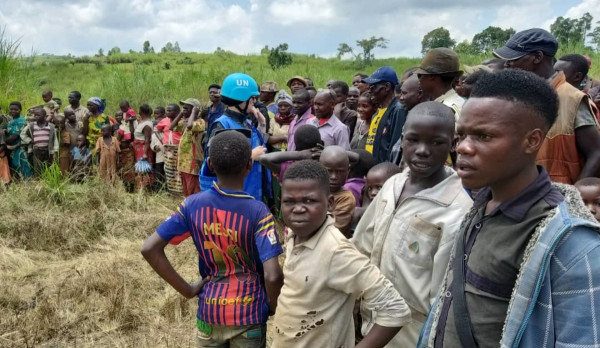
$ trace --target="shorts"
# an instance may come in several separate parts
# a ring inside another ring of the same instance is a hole
[[[233,326],[211,325],[211,332],[207,333],[199,329],[197,332],[196,342],[198,348],[210,347],[213,348],[224,348],[228,347],[233,348],[266,348],[266,324],[256,324],[258,325],[238,326]]]

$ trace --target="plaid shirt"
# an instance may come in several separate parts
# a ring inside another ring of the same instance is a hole
[[[600,269],[597,265],[600,260],[600,227],[583,204],[577,191],[571,186],[554,184],[565,198],[548,218],[541,222],[528,245],[516,284],[512,294],[501,340],[501,347],[600,347]],[[418,347],[433,347],[439,316],[447,291],[447,284],[444,283],[423,327]]]

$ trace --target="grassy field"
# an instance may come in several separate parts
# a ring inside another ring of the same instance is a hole
[[[175,207],[180,199],[165,195],[128,194],[121,188],[106,187],[94,181],[81,185],[71,185],[50,175],[40,181],[13,184],[7,188],[0,187],[0,326],[0,347],[90,347],[94,346],[129,347],[194,347],[194,324],[195,300],[185,300],[156,275],[143,260],[139,252],[142,242]],[[228,52],[209,54],[188,53],[172,54],[126,54],[100,58],[82,58],[43,56],[15,59],[11,46],[0,36],[0,99],[0,106],[5,113],[10,101],[19,100],[25,107],[40,104],[42,90],[52,89],[55,96],[65,100],[69,91],[79,89],[85,98],[96,95],[108,100],[108,114],[113,114],[120,99],[128,99],[136,109],[141,102],[156,106],[192,97],[207,101],[206,89],[210,83],[220,83],[227,74],[240,71],[250,74],[259,82],[273,80],[283,87],[290,76],[299,75],[312,77],[316,86],[322,86],[331,78],[349,81],[356,72],[372,73],[378,66],[391,65],[399,72],[419,63],[420,59],[405,58],[377,60],[369,66],[359,69],[352,62],[295,54],[293,64],[275,72],[267,65],[267,55],[238,55]],[[189,240],[179,246],[167,248],[167,253],[176,268],[190,281],[197,277],[197,253]],[[460,57],[463,64],[474,65],[487,58],[483,56]],[[592,77],[600,74],[600,54],[593,54]]]

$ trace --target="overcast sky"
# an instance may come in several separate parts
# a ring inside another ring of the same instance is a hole
[[[141,50],[143,41],[148,40],[157,52],[168,42],[178,41],[183,51],[212,52],[218,47],[238,53],[257,53],[264,45],[274,46],[287,41],[292,52],[330,56],[335,54],[338,44],[344,41],[352,45],[356,40],[376,35],[389,39],[388,49],[374,51],[377,57],[400,56],[420,56],[420,43],[423,36],[429,31],[440,26],[446,27],[456,41],[468,39],[490,25],[519,30],[535,27],[548,28],[557,16],[579,17],[587,11],[594,15],[594,22],[600,19],[600,0],[542,0],[530,1],[508,0],[311,0],[59,0],[0,0],[0,29],[3,25],[8,36],[13,39],[20,39],[22,52],[83,55],[96,53],[100,47],[106,52],[116,45],[123,51]]]

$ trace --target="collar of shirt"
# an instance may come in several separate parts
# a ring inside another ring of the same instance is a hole
[[[435,99],[436,102],[442,102],[447,99],[457,96],[458,96],[454,90],[454,89],[450,88],[447,92]]]
[[[226,109],[224,113],[226,115],[230,117],[240,124],[243,124],[247,122],[248,116],[238,112],[234,111],[230,109]]]
[[[209,112],[218,112],[216,111],[222,112],[220,111],[224,109],[224,104],[220,101],[216,104],[211,104],[209,108]]]
[[[240,198],[245,198],[254,200],[254,197],[249,195],[244,192],[240,191],[234,191],[221,188],[218,186],[217,182],[213,182],[213,185],[212,190],[216,192],[221,195],[226,196]]]
[[[325,221],[318,230],[310,239],[303,243],[297,244],[294,243],[292,247],[299,247],[301,246],[313,250],[315,248],[323,233],[328,227],[334,224],[334,220],[332,216],[328,213]],[[293,244],[295,234],[293,230],[289,229],[288,237],[287,238],[289,244],[290,240]]]
[[[537,166],[539,174],[537,178],[526,188],[513,198],[503,203],[488,215],[493,216],[501,212],[506,216],[518,222],[522,221],[531,207],[542,198],[551,206],[554,207],[564,200],[564,198],[557,189],[553,187],[547,172],[543,167]],[[483,208],[491,198],[491,189],[486,186],[476,197],[474,203],[474,207],[478,209]]]
[[[425,189],[415,194],[413,197],[430,201],[442,206],[450,206],[460,192],[464,189],[459,177],[453,169],[449,167],[445,167],[444,169],[448,175],[445,179],[433,187]],[[399,174],[403,181],[399,181],[394,185],[400,188],[404,186],[410,175],[409,171]],[[400,194],[395,198],[397,202]]]
[[[311,118],[312,114],[312,111],[310,107],[300,116],[295,119],[298,120],[298,121],[303,119],[305,120]]]
[[[339,124],[341,124],[341,122],[336,116],[332,114],[327,120],[326,122],[321,125],[319,121],[320,119],[316,117],[313,119],[312,120],[313,125],[314,125],[319,128],[324,127],[327,125],[331,127],[333,127]]]

